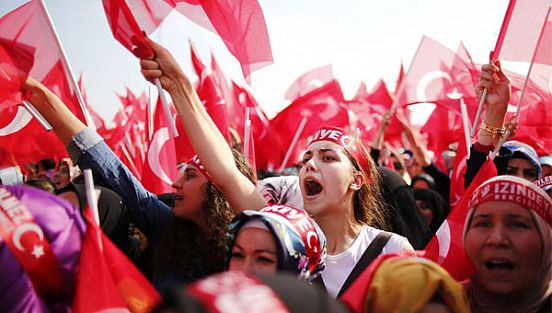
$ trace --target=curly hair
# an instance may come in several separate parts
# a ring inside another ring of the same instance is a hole
[[[222,194],[211,182],[207,182],[202,188],[205,200],[202,206],[205,227],[201,227],[194,222],[181,219],[172,214],[160,238],[154,253],[153,268],[154,272],[164,274],[177,273],[194,280],[202,277],[189,277],[190,272],[199,269],[206,275],[226,270],[225,269],[227,231],[234,214],[234,210]],[[256,183],[254,173],[247,161],[239,151],[232,149],[236,166],[251,182]]]
[[[356,139],[357,145],[368,161],[369,173],[366,173],[359,165],[356,159],[351,156],[347,151],[344,151],[353,165],[355,171],[363,176],[365,182],[358,191],[355,192],[354,197],[354,213],[356,221],[382,230],[391,231],[391,230],[386,213],[382,208],[384,208],[384,204],[381,189],[381,178],[373,160],[364,145],[360,140]]]

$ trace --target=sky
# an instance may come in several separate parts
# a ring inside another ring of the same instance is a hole
[[[252,73],[250,89],[270,118],[288,104],[283,95],[288,87],[298,76],[311,69],[332,63],[334,75],[340,82],[347,98],[351,98],[362,80],[370,88],[382,77],[390,88],[394,88],[401,61],[407,69],[423,35],[429,36],[455,51],[462,40],[476,63],[486,63],[490,52],[494,47],[508,2],[507,0],[390,0],[384,1],[362,0],[258,0],[264,12],[275,63]],[[136,93],[149,92],[151,86],[140,74],[138,60],[112,37],[100,0],[44,0],[50,13],[76,77],[83,73],[89,103],[109,122],[120,105],[115,93],[124,93],[127,86]],[[189,40],[193,41],[201,57],[208,63],[211,50],[227,76],[241,84],[245,84],[238,61],[230,54],[220,39],[214,34],[194,24],[177,12],[172,12],[152,37],[171,51],[190,78],[196,80],[190,61]],[[5,0],[0,2],[0,15],[3,15],[28,1],[16,0]]]

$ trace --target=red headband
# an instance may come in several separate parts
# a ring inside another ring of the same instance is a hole
[[[212,178],[201,163],[197,155],[194,155],[188,163],[188,164],[192,165],[198,169],[216,188],[220,190]]]
[[[320,141],[329,141],[334,143],[340,146],[352,156],[356,160],[360,167],[366,174],[369,179],[371,173],[370,169],[369,162],[365,154],[358,139],[350,135],[344,130],[339,128],[333,127],[323,126],[317,130],[314,134],[313,138],[309,144]]]
[[[499,176],[487,181],[477,188],[474,192],[469,203],[469,208],[474,208],[478,205],[490,201],[506,201],[516,203],[523,207],[534,211],[547,223],[552,226],[552,200],[540,189],[534,184],[524,179],[518,177],[508,176]]]
[[[552,176],[546,176],[536,181],[535,184],[539,187],[544,190],[545,189],[550,186],[552,186]]]

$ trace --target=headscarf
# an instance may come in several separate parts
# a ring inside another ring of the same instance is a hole
[[[520,158],[524,159],[529,160],[532,165],[536,167],[537,173],[537,179],[542,176],[542,169],[539,160],[538,155],[534,149],[534,148],[527,144],[517,141],[512,140],[504,143],[503,147],[511,151],[512,154],[511,159]]]
[[[256,219],[262,222],[268,229],[274,238],[276,243],[277,257],[277,269],[280,271],[285,271],[293,273],[297,275],[299,279],[311,281],[317,277],[324,268],[324,261],[326,253],[326,239],[322,231],[313,219],[308,216],[305,212],[293,207],[282,205],[269,205],[258,211],[246,210],[236,217],[230,225],[228,249],[230,253],[235,242],[239,230],[248,222]]]
[[[378,257],[362,274],[346,293],[340,299],[346,303],[354,313],[367,312],[383,313],[390,312],[412,313],[419,312],[427,306],[437,295],[454,313],[469,312],[469,306],[462,286],[451,277],[449,273],[437,264],[429,260],[405,253],[394,253]]]
[[[430,239],[431,235],[429,227],[425,222],[422,215],[417,208],[413,192],[399,174],[392,170],[384,167],[377,167],[381,177],[382,196],[385,204],[385,215],[391,228],[390,231],[406,237],[415,249],[423,249]]]
[[[292,206],[303,210],[303,201],[299,183],[299,178],[296,176],[279,176],[277,177],[270,177],[259,181],[257,185],[257,189],[269,204],[282,204]]]
[[[432,232],[435,233],[439,228],[446,218],[445,214],[445,202],[439,193],[434,190],[428,189],[417,189],[413,191],[414,193],[415,199],[424,202],[427,207],[431,210],[433,217],[430,225],[429,226]]]
[[[543,258],[539,270],[539,280],[534,283],[532,289],[526,291],[524,298],[517,303],[515,307],[510,307],[507,311],[501,310],[505,313],[537,312],[543,304],[552,294],[552,230],[551,226],[552,220],[552,201],[548,195],[536,185],[524,179],[514,176],[504,175],[491,178],[474,190],[468,205],[468,212],[464,228],[464,243],[474,213],[478,205],[491,201],[504,201],[518,204],[528,210],[532,217],[542,241]],[[480,296],[473,284],[469,284],[469,291],[470,303],[474,312],[488,312],[490,307],[494,306],[489,299]]]
[[[184,291],[176,289],[164,297],[164,304],[152,312],[156,313],[179,312],[186,313],[223,313],[246,312],[297,313],[343,313],[348,312],[342,305],[330,297],[320,289],[300,281],[289,275],[255,275],[239,271],[230,271],[211,276],[189,286]]]
[[[28,276],[3,240],[0,237],[0,267],[2,275],[0,282],[0,312],[37,312],[68,311],[73,301],[73,295],[76,285],[76,279],[81,247],[81,241],[85,231],[85,226],[80,216],[79,211],[68,202],[49,193],[29,186],[19,185],[15,186],[2,186],[7,190],[25,206],[34,218],[35,223],[39,225],[44,235],[47,239],[61,269],[63,280],[63,288],[59,298],[52,302],[46,303],[38,296]]]

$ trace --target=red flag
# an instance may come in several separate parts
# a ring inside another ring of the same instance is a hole
[[[492,60],[504,60],[526,62],[530,62],[536,47],[540,32],[544,24],[548,8],[552,5],[552,0],[540,0],[522,1],[510,0],[496,44],[495,48],[491,57]]]
[[[520,106],[518,127],[514,139],[524,142],[534,147],[539,155],[548,155],[552,150],[552,52],[552,16],[549,15],[546,23],[541,33],[533,59],[533,63],[528,74],[525,90],[520,89],[512,91],[515,97],[514,102]],[[524,97],[520,99],[522,92]]]
[[[439,264],[444,268],[458,281],[462,281],[470,277],[474,270],[473,266],[465,254],[463,246],[463,231],[466,218],[468,211],[468,203],[473,192],[477,187],[487,180],[497,175],[496,169],[492,160],[488,159],[482,166],[459,202],[458,206],[454,208],[426,247],[424,257],[429,259]]]
[[[84,211],[84,216],[87,226],[87,230],[83,239],[75,298],[73,308],[76,313],[103,312],[119,310],[139,313],[148,312],[160,301],[160,296],[154,288],[132,263],[103,233],[93,220],[91,210],[87,207]]]
[[[214,80],[216,85],[221,92],[223,97],[226,104],[226,111],[227,115],[228,125],[236,129],[236,126],[231,119],[231,112],[236,109],[238,105],[236,104],[234,100],[232,88],[229,82],[224,73],[218,64],[213,54],[211,52],[211,61],[212,77]]]
[[[142,183],[146,189],[153,193],[157,194],[173,192],[172,184],[178,177],[176,166],[176,154],[174,142],[174,137],[170,135],[170,125],[166,118],[161,102],[159,99],[154,114],[153,125],[148,125],[148,129],[151,126],[153,135],[148,141],[148,147],[146,157],[142,171]]]
[[[0,20],[0,37],[3,42],[9,42],[19,49],[23,47],[27,51],[34,49],[34,62],[29,72],[29,76],[42,83],[56,94],[80,120],[86,123],[85,116],[76,96],[76,91],[72,85],[68,83],[68,71],[61,60],[62,55],[57,45],[55,35],[51,30],[48,20],[41,6],[40,1],[34,0],[25,4],[5,15]],[[36,120],[32,119],[30,114],[22,107],[0,106],[0,164],[11,165],[31,162],[46,158],[53,158],[66,156],[66,151],[53,132],[48,133]],[[17,60],[23,64],[28,64],[29,60],[24,57]],[[22,142],[30,143],[22,146]]]
[[[82,73],[78,81],[78,85],[82,95],[84,101],[88,111],[91,117],[95,127],[97,131],[100,135],[104,133],[106,129],[105,122],[103,118],[95,111],[89,103],[87,99],[87,95],[85,89],[83,79],[83,75]]]
[[[252,72],[273,63],[272,54],[269,37],[261,7],[257,0],[230,0],[208,1],[182,0],[164,0],[182,14],[201,26],[218,34],[224,42],[229,51],[239,60],[245,79],[249,82],[249,77]],[[202,10],[198,10],[200,5]]]
[[[463,194],[465,193],[464,180],[464,173],[466,173],[467,167],[467,152],[469,147],[466,147],[465,140],[459,141],[455,159],[452,172],[450,179],[450,207],[456,207],[459,203]]]
[[[5,108],[9,105],[17,105],[21,103],[23,99],[20,90],[24,85],[30,71],[33,65],[34,59],[34,48],[21,44],[14,40],[8,40],[0,37],[0,108]]]
[[[228,124],[226,116],[226,107],[224,99],[222,95],[222,91],[219,90],[216,84],[211,71],[208,71],[194,49],[193,45],[190,45],[192,62],[199,78],[196,88],[198,95],[204,106],[207,112],[219,130],[225,138],[229,138],[228,133]]]
[[[367,87],[365,82],[361,82],[352,100],[357,101],[355,100],[359,100],[366,96],[368,94]]]
[[[308,71],[299,77],[290,85],[285,93],[285,99],[292,101],[309,92],[324,85],[330,81],[334,80],[332,69],[332,65],[328,64]]]
[[[396,81],[395,90],[395,94],[397,93],[402,82],[404,78],[405,73],[404,72],[404,68],[402,60],[401,63],[398,76]]]
[[[279,147],[280,151],[274,151],[274,145],[271,146],[273,154],[282,162],[291,144],[294,137],[303,123],[303,128],[300,133],[297,142],[291,151],[290,157],[284,165],[286,167],[296,164],[300,159],[302,152],[306,147],[308,142],[308,137],[312,135],[320,126],[327,125],[336,127],[349,128],[349,119],[348,112],[343,104],[344,100],[342,91],[338,82],[335,80],[297,99],[271,120],[270,125],[271,130],[274,131],[280,143]]]

